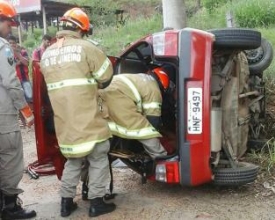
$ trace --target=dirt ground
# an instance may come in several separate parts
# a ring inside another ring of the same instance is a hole
[[[104,215],[93,219],[112,220],[136,220],[134,219],[149,220],[173,220],[179,219],[183,220],[196,219],[227,220],[270,220],[275,219],[275,191],[273,187],[275,183],[274,179],[269,180],[263,184],[263,181],[256,181],[255,183],[238,188],[224,188],[208,185],[192,188],[165,184],[157,182],[152,182],[142,185],[140,176],[127,168],[114,168],[115,187],[115,191],[118,195],[114,201],[118,208],[112,213]],[[37,220],[59,219],[82,220],[89,219],[88,214],[89,202],[81,200],[80,184],[75,200],[78,204],[79,208],[68,218],[64,218],[60,217],[60,204],[59,189],[60,183],[56,176],[42,176],[35,180],[25,173],[20,185],[25,191],[20,197],[23,201],[24,207],[28,209],[35,209],[37,212]],[[25,166],[26,165],[37,160],[34,133],[34,129],[22,128],[24,147]]]

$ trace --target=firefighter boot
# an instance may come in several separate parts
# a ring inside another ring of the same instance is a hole
[[[109,213],[115,210],[116,209],[116,205],[113,203],[105,203],[102,197],[96,197],[98,198],[91,199],[91,203],[89,211],[89,216],[91,217],[95,217],[104,214]]]
[[[27,219],[32,218],[36,216],[36,212],[34,210],[28,211],[22,208],[20,202],[21,204],[19,197],[18,199],[17,195],[13,195],[11,196],[4,196],[4,207],[2,213],[2,220],[6,220],[23,219]]]
[[[88,199],[88,193],[89,189],[86,183],[84,181],[82,184],[82,200],[87,201]],[[113,193],[109,192],[110,193],[106,193],[103,198],[104,198],[105,201],[111,200],[115,198],[117,195],[117,193]]]
[[[74,201],[73,203],[73,198],[63,198],[62,196],[61,203],[61,215],[62,217],[66,217],[70,215],[75,209],[76,211],[77,205]]]

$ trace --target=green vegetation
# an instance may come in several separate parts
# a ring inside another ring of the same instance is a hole
[[[27,32],[23,32],[23,47],[25,47],[29,52],[30,55],[32,51],[41,44],[42,39],[43,35],[43,29],[40,29],[36,28],[35,30],[34,28],[33,34],[30,30]],[[54,27],[50,26],[49,28],[48,26],[48,34],[52,36],[55,36],[57,29]]]
[[[202,3],[205,8],[211,13],[213,10],[217,9],[226,3],[227,3],[227,0],[202,0]]]
[[[108,26],[117,25],[118,20],[120,21],[118,22],[123,22],[128,19],[129,16],[130,18],[133,11],[139,12],[138,11],[137,9],[141,9],[145,7],[149,8],[153,7],[153,8],[160,4],[162,0],[130,0],[132,1],[126,0],[92,0],[94,1],[86,0],[78,1],[74,0],[71,0],[67,1],[62,1],[64,2],[75,3],[73,4],[89,6],[91,7],[91,11],[88,11],[91,20],[95,26]],[[125,15],[121,20],[120,16],[121,14],[116,15],[114,14],[118,11],[116,10],[123,10]],[[142,17],[142,12],[138,17]]]
[[[273,78],[275,75],[275,40],[274,36],[275,32],[275,25],[274,27],[266,28],[257,28],[262,34],[262,36],[266,39],[272,44],[274,53],[274,58],[271,64],[267,70],[265,72],[266,75],[271,75]]]
[[[138,19],[134,21],[129,22],[124,26],[119,28],[113,27],[98,29],[96,29],[93,38],[96,41],[100,43],[100,47],[107,53],[114,56],[119,54],[119,52],[123,50],[123,48],[132,42],[137,40],[142,37],[154,32],[160,31],[162,28],[162,19],[160,15],[157,14],[147,19]]]
[[[259,164],[262,172],[266,172],[266,171],[271,175],[272,175],[275,169],[275,139],[273,138],[271,138],[271,139],[267,141],[263,148],[258,152],[254,150],[250,153],[248,155],[249,159],[253,161],[255,163]]]
[[[274,50],[275,48],[275,40],[274,36],[275,32],[275,4],[274,0],[228,0],[226,1],[217,1],[220,2],[217,7],[212,7],[210,10],[205,7],[200,10],[193,16],[188,19],[188,26],[204,30],[226,27],[226,14],[229,10],[233,13],[235,26],[237,27],[250,28],[252,27],[258,30],[262,33],[262,36],[272,43]],[[269,68],[265,72],[266,76],[270,74],[275,75],[275,61],[274,59]],[[203,3],[208,2],[216,2],[216,0],[204,0]]]
[[[273,0],[267,0],[263,1],[259,0],[246,0],[244,1],[240,1],[235,4],[234,5],[235,16],[237,21],[238,21],[239,26],[244,27],[254,28],[257,27],[268,27],[273,24],[275,24],[275,1]]]

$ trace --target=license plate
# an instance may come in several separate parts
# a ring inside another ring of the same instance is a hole
[[[188,124],[187,126],[189,135],[190,134],[201,134],[202,132],[202,88],[188,88],[188,97],[187,112],[187,116]]]

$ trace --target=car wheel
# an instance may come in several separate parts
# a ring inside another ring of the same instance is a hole
[[[257,177],[258,170],[258,166],[255,165],[250,163],[244,162],[238,162],[237,167],[235,168],[230,167],[230,165],[228,161],[224,163],[217,166],[219,167],[214,168],[213,171],[214,177],[213,184],[223,186],[240,186],[249,183],[253,182]]]
[[[248,61],[250,73],[253,74],[261,74],[264,70],[268,68],[272,61],[273,57],[273,50],[272,46],[270,42],[263,38],[262,37],[260,47],[257,48],[252,50],[246,50],[245,53]]]
[[[268,139],[249,139],[247,143],[248,149],[251,150],[259,151],[262,150],[263,147],[266,146]]]
[[[217,49],[221,48],[222,49],[237,49],[244,50],[255,49],[261,46],[261,33],[257,31],[251,29],[233,28],[225,28],[223,29],[215,29],[209,30],[207,31],[215,35],[214,48]]]

